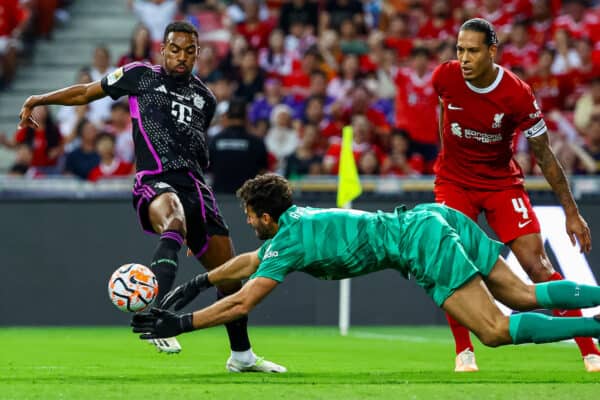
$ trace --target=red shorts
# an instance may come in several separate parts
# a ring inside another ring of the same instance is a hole
[[[484,211],[488,224],[497,235],[500,241],[506,244],[523,235],[541,232],[540,225],[524,187],[508,189],[503,191],[485,191],[468,189],[458,185],[444,182],[436,184],[434,189],[435,201],[460,211],[476,222],[480,213]]]

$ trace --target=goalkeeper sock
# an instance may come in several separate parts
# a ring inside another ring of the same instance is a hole
[[[579,337],[574,338],[574,339],[583,357],[592,354],[600,355],[600,352],[595,344],[591,338]],[[580,309],[563,310],[555,309],[551,311],[555,317],[582,317],[582,313]],[[559,281],[564,279],[561,274],[557,272],[554,272],[548,281]]]
[[[569,317],[565,318],[555,317],[551,317],[538,313],[527,312],[509,316],[509,332],[514,344],[531,343],[545,343],[558,341],[573,338],[577,336],[590,336],[595,337],[600,336],[600,321],[593,318],[585,318]]]
[[[469,330],[453,318],[447,313],[446,314],[447,320],[455,341],[455,348],[456,354],[459,354],[465,350],[469,350],[473,352],[474,350],[473,344],[472,344]]]
[[[167,230],[162,233],[157,247],[154,254],[150,267],[157,279],[159,288],[159,292],[154,304],[159,304],[162,299],[171,289],[173,285],[177,271],[178,265],[178,251],[180,250],[184,240],[180,232],[172,230]]]
[[[225,324],[229,339],[230,343],[231,350],[237,352],[243,352],[251,349],[250,341],[248,335],[247,329],[248,317],[244,316]],[[219,290],[217,290],[217,299],[219,300],[227,296]]]
[[[537,302],[541,307],[549,309],[557,308],[574,309],[592,307],[600,305],[600,287],[585,285],[581,285],[571,281],[562,280],[558,281],[553,281],[537,284],[535,286],[535,290]]]

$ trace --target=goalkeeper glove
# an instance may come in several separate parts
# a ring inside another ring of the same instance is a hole
[[[175,311],[179,310],[189,303],[200,293],[213,285],[208,280],[208,273],[204,273],[196,276],[188,282],[179,286],[167,293],[159,305],[159,308],[163,309],[167,309],[173,306]]]
[[[187,313],[182,315],[178,315],[168,311],[155,308],[152,308],[149,313],[139,313],[134,315],[131,324],[133,332],[138,333],[142,333],[139,339],[145,339],[168,338],[187,332],[194,330],[192,321],[193,321],[192,313]]]

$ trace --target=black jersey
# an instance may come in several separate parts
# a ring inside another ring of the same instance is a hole
[[[188,170],[200,176],[208,164],[207,131],[215,112],[216,100],[213,94],[200,80],[193,76],[186,82],[180,82],[170,77],[161,66],[154,66],[137,62],[119,68],[102,79],[101,84],[104,91],[114,99],[125,95],[129,96],[129,104],[131,113],[138,177],[176,170]]]

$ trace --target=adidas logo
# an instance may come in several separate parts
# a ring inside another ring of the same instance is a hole
[[[164,85],[161,85],[153,90],[160,92],[167,94],[167,91]]]

